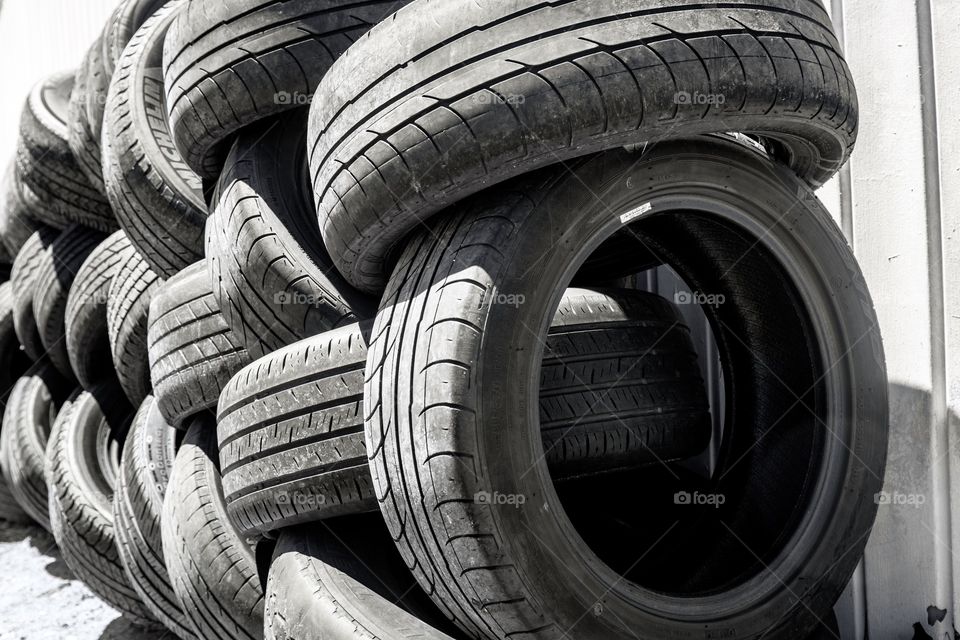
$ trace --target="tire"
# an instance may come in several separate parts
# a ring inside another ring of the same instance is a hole
[[[216,438],[212,421],[205,417],[198,417],[192,422],[177,454],[165,501],[161,528],[164,552],[172,585],[187,618],[199,638],[210,638],[255,640],[263,636],[263,594],[253,551],[231,524],[225,509],[216,460]]]
[[[120,252],[119,267],[111,283],[107,299],[107,326],[113,364],[123,391],[132,404],[139,406],[150,392],[151,387],[147,340],[148,311],[151,298],[162,282],[132,246]]]
[[[203,257],[203,239],[206,210],[200,179],[181,160],[170,138],[160,66],[164,35],[184,3],[171,2],[148,19],[125,48],[113,77],[107,102],[103,138],[103,169],[107,195],[120,225],[152,270],[163,278],[169,277]]]
[[[77,271],[68,295],[65,316],[65,343],[71,368],[81,387],[88,390],[100,383],[117,380],[113,366],[103,366],[112,362],[107,324],[107,300],[111,284],[120,267],[126,251],[133,251],[123,231],[116,231],[100,243],[87,257]]]
[[[448,625],[446,619],[435,627],[423,619],[436,623],[439,613],[413,579],[408,569],[394,549],[384,526],[377,516],[346,519],[329,523],[285,529],[279,536],[270,567],[266,590],[265,625],[265,640],[310,640],[399,639],[451,640],[451,636],[440,629]]]
[[[69,145],[82,169],[90,181],[100,192],[106,194],[102,171],[101,146],[102,131],[109,86],[116,63],[119,59],[123,49],[143,22],[163,4],[164,0],[123,0],[113,11],[100,35],[88,51],[77,73],[69,104]]]
[[[8,166],[0,186],[1,191],[0,198],[0,240],[11,257],[15,258],[23,245],[30,236],[43,225],[33,217],[23,193],[23,188],[16,174],[16,164],[14,159]]]
[[[48,494],[44,468],[45,451],[49,435],[59,407],[66,394],[66,385],[52,365],[43,360],[18,380],[11,391],[4,410],[0,447],[2,451],[0,462],[10,492],[21,507],[34,521],[45,529],[51,531],[48,504]]]
[[[320,85],[310,107],[310,166],[321,230],[332,259],[349,282],[369,293],[381,292],[403,240],[432,215],[472,193],[527,171],[596,151],[651,141],[730,131],[752,132],[764,137],[806,182],[818,186],[834,174],[848,157],[856,136],[857,106],[853,83],[822,3],[787,0],[737,1],[716,7],[650,0],[616,3],[601,11],[589,0],[545,4],[535,0],[505,3],[477,3],[472,0],[418,0],[372,31],[340,58]]]
[[[256,126],[242,133],[228,156],[218,187],[218,203],[206,229],[211,281],[220,284],[216,293],[227,322],[256,358],[293,342],[372,315],[376,305],[352,289],[337,273],[325,251],[316,224],[305,176],[306,113],[301,110]]]
[[[28,368],[29,362],[21,350],[13,327],[12,296],[12,285],[8,282],[0,284],[0,386],[5,390],[10,390],[14,383]],[[2,472],[2,464],[0,464],[0,519],[12,523],[24,524],[30,522],[31,518],[24,512],[11,492],[8,482]],[[0,394],[0,408],[5,416],[8,402],[8,391]],[[3,458],[3,431],[0,425],[0,462]]]
[[[0,476],[0,521],[11,524],[28,524],[33,521],[28,514],[22,510],[10,490],[6,480],[1,474]]]
[[[179,638],[189,640],[196,637],[184,615],[169,580],[162,550],[161,521],[163,503],[174,461],[176,445],[176,433],[165,422],[158,412],[153,397],[148,395],[136,414],[125,443],[120,465],[119,481],[113,499],[113,515],[120,559],[131,584],[152,615]]]
[[[72,222],[102,231],[111,231],[117,228],[117,223],[109,204],[103,195],[87,178],[70,149],[68,142],[68,106],[75,75],[60,73],[52,76],[34,86],[22,112],[17,152],[17,169],[20,180],[34,194],[43,206],[36,209],[35,215],[41,222],[62,229]]]
[[[44,227],[32,234],[15,258],[11,274],[13,321],[16,334],[27,356],[34,361],[39,360],[43,354],[42,341],[33,311],[33,301],[36,290],[37,278],[44,255],[59,236],[59,231],[49,227]]]
[[[33,300],[33,313],[39,332],[41,344],[45,352],[61,375],[71,380],[75,377],[69,358],[65,336],[65,321],[69,292],[75,277],[85,260],[104,238],[102,233],[77,225],[68,226],[42,255],[37,270]]]
[[[544,457],[554,477],[570,480],[583,475],[690,457],[702,452],[709,442],[711,429],[704,387],[689,332],[673,305],[654,294],[631,291],[592,291],[569,289],[561,302],[545,346],[539,401]],[[295,524],[376,509],[363,434],[361,408],[369,326],[353,325],[291,345],[255,362],[232,378],[220,397],[218,433],[224,493],[231,518],[244,535],[261,534]],[[627,366],[642,358],[643,367]]]
[[[716,139],[662,144],[644,155],[621,150],[584,158],[531,175],[472,200],[410,241],[393,272],[371,335],[364,392],[366,444],[382,514],[409,567],[445,613],[473,637],[554,637],[557,628],[576,638],[634,638],[637,629],[655,638],[804,638],[846,586],[874,521],[886,454],[888,414],[883,350],[869,293],[851,251],[825,209],[795,174],[739,142]],[[527,391],[538,372],[539,339],[577,267],[608,238],[631,234],[688,282],[714,332],[723,368],[725,420],[712,477],[697,476],[678,465],[653,468],[582,488],[555,485],[539,457],[542,446]],[[490,304],[490,296],[502,291],[525,295],[524,305]],[[478,499],[484,492],[514,499],[512,503]],[[623,495],[644,495],[641,510]],[[637,554],[655,545],[656,554]],[[795,607],[800,592],[805,606]]]
[[[212,290],[206,263],[198,262],[174,276],[158,289],[151,302],[149,315],[148,344],[151,378],[158,410],[165,420],[179,429],[188,418],[200,412],[215,408],[222,389],[233,375],[251,361],[246,349],[235,336],[222,317]]]
[[[47,452],[51,496],[50,509],[54,537],[68,567],[95,594],[136,625],[153,628],[159,627],[129,582],[120,561],[116,543],[112,505],[123,435],[131,411],[119,389],[112,385],[104,385],[89,391],[77,391],[67,409],[58,416]]]
[[[373,25],[404,4],[406,0],[386,0],[337,2],[329,0],[249,0],[240,8],[226,3],[190,2],[171,27],[164,49],[164,74],[171,127],[175,142],[187,164],[203,177],[214,178],[219,174],[231,134],[259,120],[309,102],[320,79],[338,56]]]

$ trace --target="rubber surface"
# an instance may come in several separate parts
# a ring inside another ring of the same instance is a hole
[[[164,72],[171,126],[176,144],[188,165],[204,177],[213,178],[219,174],[226,149],[223,144],[234,132],[263,118],[309,103],[320,79],[338,56],[373,25],[404,4],[404,0],[246,0],[240,5],[223,2],[207,2],[192,0],[170,30],[164,50]]]
[[[151,379],[159,411],[172,426],[181,427],[186,419],[199,412],[215,408],[222,389],[232,376],[250,361],[247,351],[224,321],[212,290],[206,264],[201,261],[185,269],[171,278],[158,289],[150,304],[148,335],[148,347]]]
[[[89,389],[99,383],[117,378],[112,362],[107,324],[107,299],[111,284],[130,245],[123,231],[116,231],[100,243],[87,257],[77,271],[68,296],[65,317],[65,342],[71,367],[82,388]]]
[[[569,289],[564,295],[547,339],[542,365],[539,405],[543,455],[554,477],[570,480],[579,476],[694,456],[710,442],[710,424],[705,391],[689,333],[674,305],[656,295],[638,291]],[[299,523],[377,509],[363,436],[362,399],[369,326],[351,325],[286,347],[258,360],[234,376],[221,395],[218,413],[218,435],[223,483],[229,513],[240,530],[251,535]]]
[[[30,359],[35,361],[40,359],[44,353],[39,331],[33,311],[33,302],[39,270],[44,255],[59,236],[59,231],[49,227],[43,227],[32,234],[15,258],[11,274],[13,321],[17,337],[25,352]]]
[[[404,238],[435,214],[463,197],[530,170],[603,149],[708,133],[739,131],[765,136],[799,175],[814,186],[833,176],[849,155],[855,139],[858,112],[853,82],[826,12],[818,0],[736,0],[720,3],[680,3],[651,0],[478,1],[474,0],[417,0],[371,31],[338,60],[321,83],[311,104],[309,158],[321,229],[330,255],[347,280],[367,292],[381,292]]]
[[[32,216],[28,200],[31,196],[24,196],[23,187],[16,174],[16,163],[13,159],[9,164],[0,183],[0,240],[11,257],[15,258],[20,249],[26,241],[42,224]]]
[[[179,638],[188,640],[196,638],[184,615],[169,580],[164,560],[161,533],[161,519],[163,503],[174,461],[176,444],[175,433],[159,414],[153,396],[148,396],[137,411],[124,445],[117,488],[113,498],[113,513],[117,543],[120,559],[133,587],[152,615]]]
[[[43,349],[59,372],[69,380],[74,376],[67,349],[65,323],[69,291],[77,273],[86,259],[104,238],[103,233],[78,225],[68,226],[42,255],[35,276],[35,294],[33,298],[33,314],[38,328]]]
[[[106,192],[121,227],[153,271],[162,277],[168,277],[203,257],[203,235],[206,211],[200,179],[182,161],[170,137],[160,69],[164,35],[184,3],[175,1],[167,4],[144,23],[124,50],[114,73],[107,102],[103,138],[103,163]]]
[[[177,454],[165,501],[162,522],[163,547],[171,582],[187,617],[199,638],[207,638],[255,640],[263,637],[263,595],[253,551],[230,522],[225,509],[216,460],[216,439],[213,425],[208,418],[197,417],[191,424]]]
[[[121,387],[132,405],[139,406],[149,393],[151,388],[147,341],[148,312],[151,298],[163,282],[153,271],[131,245],[120,252],[118,269],[111,283],[107,299],[107,325],[112,359]]]
[[[333,267],[318,231],[305,176],[306,112],[300,109],[242,131],[229,154],[218,184],[217,206],[205,229],[211,278],[227,322],[256,357],[306,337],[371,316],[376,303],[352,289]]]

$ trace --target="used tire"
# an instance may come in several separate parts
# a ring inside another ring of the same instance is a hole
[[[347,284],[331,264],[316,226],[315,215],[305,181],[306,112],[300,110],[252,127],[240,134],[229,155],[218,185],[219,201],[206,229],[211,280],[218,284],[217,295],[226,321],[255,358],[301,339],[372,315],[375,305]]]
[[[372,26],[408,0],[341,1],[327,0],[250,0],[239,10],[234,4],[190,1],[171,28],[164,49],[164,75],[171,126],[175,142],[187,164],[203,177],[212,179],[218,175],[227,149],[224,144],[232,133],[263,118],[309,103],[317,84],[335,59]]]
[[[263,594],[253,551],[229,521],[224,503],[216,460],[216,438],[212,422],[206,416],[194,419],[178,451],[165,500],[161,527],[164,553],[171,582],[187,618],[200,638],[256,640],[263,635]]]
[[[113,515],[120,559],[132,585],[152,615],[179,638],[189,640],[195,637],[170,583],[163,555],[161,531],[161,518],[164,498],[175,458],[176,434],[159,414],[153,396],[148,396],[138,410],[128,433],[121,458],[118,483],[113,499]]]
[[[246,350],[225,322],[213,293],[206,264],[200,261],[167,280],[157,291],[150,304],[148,336],[148,345],[151,379],[159,413],[173,426],[180,427],[187,418],[202,411],[215,408],[222,389],[236,372],[251,361]]]
[[[119,259],[119,267],[111,283],[107,299],[107,323],[112,359],[121,387],[132,404],[139,406],[150,392],[150,371],[147,344],[147,331],[149,306],[152,296],[162,283],[161,279],[153,272],[135,249],[131,246],[121,251]]]
[[[885,463],[888,415],[883,350],[869,293],[851,251],[826,210],[793,172],[735,141],[715,139],[662,144],[642,155],[623,150],[587,157],[534,174],[466,202],[409,243],[393,273],[373,329],[364,390],[365,426],[371,469],[381,511],[406,562],[435,601],[471,636],[549,638],[560,628],[576,638],[634,638],[637,630],[655,638],[803,638],[833,605],[851,575],[873,523]],[[584,492],[555,485],[539,456],[542,447],[529,395],[538,370],[539,341],[567,283],[588,256],[617,234],[630,234],[683,277],[714,331],[723,369],[725,423],[712,476],[694,476],[675,464],[669,477],[659,464],[650,473],[624,474],[613,491],[599,483]],[[491,296],[500,290],[526,295],[523,306],[491,304]],[[526,498],[526,504],[476,500],[483,493]],[[622,496],[643,495],[643,510]],[[637,549],[657,548],[638,559]]]
[[[568,480],[584,474],[684,458],[699,454],[710,441],[710,424],[705,391],[689,332],[673,305],[655,294],[625,290],[596,292],[570,288],[562,299],[546,342],[542,365],[539,408],[544,457],[554,477]],[[314,520],[376,509],[363,434],[361,405],[369,326],[352,325],[291,345],[260,359],[237,374],[222,391],[218,415],[218,433],[224,493],[230,515],[242,532],[252,535]]]
[[[130,250],[130,244],[123,231],[116,231],[100,243],[87,257],[77,271],[68,296],[65,315],[65,342],[71,368],[82,388],[89,390],[99,383],[117,379],[112,363],[107,323],[107,300],[111,284],[123,261],[126,250]],[[108,367],[103,363],[111,363]]]
[[[91,391],[78,391],[66,409],[58,417],[47,452],[50,486],[50,512],[54,536],[66,563],[73,573],[97,595],[133,623],[141,626],[154,627],[158,625],[131,585],[121,564],[117,548],[112,507],[112,497],[116,484],[122,440],[131,409],[115,385],[102,385]]]
[[[25,242],[42,224],[33,217],[26,198],[23,193],[23,188],[16,174],[15,159],[8,166],[0,186],[0,208],[0,240],[11,257],[15,257]]]
[[[19,178],[44,206],[36,208],[35,215],[40,221],[55,227],[63,228],[72,222],[103,231],[111,231],[117,227],[116,220],[107,200],[89,180],[81,169],[68,144],[68,104],[74,81],[74,74],[55,74],[33,87],[22,113],[17,152],[17,169]]]
[[[67,380],[75,377],[70,361],[65,337],[65,321],[69,292],[75,277],[85,260],[103,239],[103,233],[78,225],[68,226],[42,255],[37,270],[33,300],[33,313],[39,332],[42,347],[52,363]]]
[[[37,278],[44,255],[59,236],[59,231],[49,227],[43,227],[32,234],[15,258],[11,274],[13,321],[16,334],[27,356],[32,360],[39,360],[43,354],[43,350],[40,333],[33,311],[33,301],[36,291]]]
[[[376,640],[422,639],[427,640],[453,640],[441,629],[448,626],[414,580],[398,553],[391,549],[392,542],[379,516],[350,518],[323,524],[285,529],[279,536],[270,566],[266,589],[265,640],[353,640],[357,638]]]
[[[171,140],[167,120],[162,76],[160,70],[164,37],[170,24],[184,4],[175,1],[167,4],[144,23],[124,50],[114,73],[107,102],[103,138],[103,169],[107,195],[121,227],[153,271],[163,278],[169,277],[203,257],[203,239],[206,210],[200,179],[182,161]]]
[[[0,285],[0,384],[4,390],[11,389],[14,383],[28,368],[29,362],[21,350],[13,326],[13,316],[12,283],[6,282]],[[27,523],[31,518],[22,509],[12,493],[2,471],[2,464],[0,464],[0,520],[16,523]],[[8,393],[1,393],[0,398],[0,408],[5,416]],[[0,425],[0,461],[3,457],[3,431]]]
[[[0,437],[0,463],[10,491],[23,510],[47,531],[51,530],[44,466],[45,451],[52,425],[66,393],[66,386],[53,366],[47,361],[41,361],[16,382],[7,400]]]
[[[820,2],[738,0],[716,7],[649,0],[607,3],[602,10],[590,0],[543,4],[538,0],[480,3],[470,0],[417,0],[374,29],[341,57],[320,84],[310,109],[310,167],[321,228],[330,256],[349,282],[370,293],[381,291],[404,238],[434,214],[467,195],[530,170],[603,149],[651,141],[727,131],[753,132],[774,142],[795,172],[815,186],[832,176],[849,156],[856,135],[857,106],[853,83],[828,17]]]

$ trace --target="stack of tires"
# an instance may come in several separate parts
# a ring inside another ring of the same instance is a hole
[[[857,105],[852,79],[820,0],[740,0],[692,5],[678,0],[243,0],[123,0],[77,71],[40,81],[24,107],[18,151],[5,176],[0,235],[9,281],[0,287],[0,386],[8,391],[0,441],[0,515],[49,527],[75,575],[131,621],[187,638],[805,638],[822,626],[855,566],[873,523],[886,454],[886,376],[873,305],[851,251],[813,191],[843,165],[856,139]],[[688,289],[671,298],[658,295],[655,274],[669,272]],[[705,353],[688,325],[699,316],[719,356]]]

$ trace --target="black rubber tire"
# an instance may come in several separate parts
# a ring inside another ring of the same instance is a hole
[[[0,186],[0,208],[0,240],[10,256],[14,258],[28,238],[43,225],[35,219],[27,202],[27,198],[23,194],[23,186],[16,174],[16,164],[15,159],[9,163]]]
[[[65,341],[71,369],[83,389],[90,389],[101,382],[116,380],[116,374],[113,366],[103,366],[112,362],[107,324],[107,298],[112,281],[119,269],[125,250],[130,249],[130,244],[123,231],[116,231],[100,243],[87,257],[77,271],[68,296],[65,317]]]
[[[102,170],[101,147],[102,129],[109,87],[116,63],[119,59],[123,49],[143,22],[166,1],[164,0],[123,0],[112,12],[100,35],[88,51],[81,66],[77,71],[74,86],[70,96],[69,113],[69,144],[80,166],[90,181],[101,193],[105,193]]]
[[[131,585],[120,561],[116,543],[112,506],[123,436],[132,411],[119,389],[114,385],[102,385],[91,391],[77,391],[57,418],[47,451],[47,464],[50,486],[50,513],[54,536],[69,569],[99,597],[136,625],[154,628],[158,625]]]
[[[150,392],[151,387],[147,340],[148,315],[151,298],[162,283],[161,279],[154,273],[136,250],[131,246],[120,252],[118,269],[111,283],[107,298],[107,326],[112,359],[120,384],[132,405],[139,406]]]
[[[214,425],[209,417],[199,415],[192,422],[177,454],[165,500],[161,526],[164,552],[171,583],[187,618],[200,638],[258,640],[263,635],[263,594],[253,551],[228,519],[220,485]]]
[[[39,332],[42,347],[52,363],[65,378],[73,380],[74,375],[67,349],[65,323],[69,291],[84,261],[104,238],[103,233],[78,225],[68,226],[41,256],[35,281],[35,293],[33,297],[33,313]]]
[[[417,584],[394,546],[378,514],[285,529],[279,536],[270,566],[266,590],[265,623],[265,640],[399,640],[403,639],[452,640],[442,629],[449,626]]]
[[[7,282],[0,284],[0,389],[10,390],[16,380],[27,371],[29,361],[21,350],[13,327],[12,294],[12,283]],[[24,524],[30,522],[31,518],[19,505],[10,490],[0,463],[0,519],[12,523]],[[5,415],[9,391],[0,393],[0,409]],[[0,426],[0,461],[3,457],[2,445],[3,439],[2,425]]]
[[[752,132],[775,141],[794,170],[813,186],[823,183],[839,169],[852,149],[857,129],[857,104],[852,80],[826,12],[818,0],[735,0],[718,6],[645,0],[613,3],[600,9],[590,0],[496,2],[479,4],[473,0],[417,0],[374,29],[339,59],[319,86],[310,108],[310,166],[321,229],[333,261],[348,280],[363,291],[381,292],[403,240],[434,214],[470,194],[527,171],[602,149],[700,134],[734,131]]]
[[[0,473],[0,522],[15,524],[28,524],[34,522],[27,513],[23,511],[11,492],[5,478]]]
[[[124,445],[117,487],[113,497],[113,516],[120,559],[132,585],[151,614],[180,639],[190,640],[196,637],[183,613],[169,580],[162,550],[161,523],[164,496],[167,489],[175,458],[176,434],[159,414],[153,396],[148,396],[135,415]]]
[[[32,519],[46,530],[51,531],[48,502],[48,494],[44,468],[45,451],[52,425],[66,394],[66,385],[50,362],[45,360],[33,367],[16,382],[6,402],[0,439],[0,464],[10,492],[21,507]]]
[[[103,136],[103,174],[107,195],[121,227],[153,271],[162,277],[169,277],[203,257],[204,229],[207,211],[200,179],[182,161],[170,137],[160,68],[164,37],[170,24],[183,6],[183,2],[171,2],[149,18],[137,32],[124,50],[114,73],[107,102]]]
[[[36,292],[37,277],[43,256],[58,237],[60,232],[50,227],[43,227],[32,234],[15,258],[11,274],[13,321],[16,334],[27,356],[34,361],[39,360],[44,355],[40,334],[33,311],[33,299]]]
[[[196,413],[215,408],[223,388],[234,374],[251,362],[246,350],[224,321],[213,293],[206,264],[201,261],[181,271],[158,289],[151,302],[149,315],[148,344],[151,379],[159,411],[166,421],[177,428],[185,428],[184,422]]]
[[[705,390],[689,331],[673,305],[655,294],[624,290],[590,291],[570,288],[561,301],[545,346],[540,384],[540,412],[544,457],[554,478],[569,480],[580,476],[695,456],[708,446],[711,428]],[[283,527],[377,508],[368,468],[361,413],[369,325],[352,325],[288,346],[254,362],[230,381],[221,395],[218,416],[220,460],[228,512],[238,528],[246,535],[264,534]]]
[[[37,198],[42,205],[34,211],[35,217],[46,224],[59,228],[75,223],[103,231],[111,231],[117,228],[117,223],[109,204],[101,192],[89,181],[70,149],[68,142],[68,105],[74,81],[74,73],[55,74],[34,86],[21,115],[17,155],[17,171],[20,180]]]
[[[307,337],[372,316],[376,303],[352,289],[336,271],[323,247],[305,177],[306,111],[300,110],[252,127],[240,134],[228,157],[217,188],[218,196],[215,212],[206,227],[207,249],[212,282],[220,284],[216,292],[226,321],[255,357]]]
[[[393,273],[372,333],[364,397],[367,450],[382,514],[407,563],[435,601],[473,637],[555,637],[557,628],[576,638],[635,638],[636,629],[654,638],[801,638],[833,605],[855,567],[875,517],[886,457],[888,415],[883,350],[870,296],[852,253],[826,210],[797,176],[756,150],[720,139],[662,144],[644,155],[620,150],[584,158],[528,176],[467,203],[409,243]],[[713,477],[684,478],[682,466],[673,465],[674,477],[630,474],[615,484],[568,492],[553,483],[540,455],[537,423],[529,407],[530,384],[538,373],[539,338],[573,273],[604,240],[620,233],[636,234],[701,296],[719,296],[700,306],[714,331],[723,368],[725,420]],[[481,491],[527,497],[527,505],[478,503]],[[499,290],[525,295],[525,304],[514,307],[487,302]],[[709,504],[678,492],[725,497]],[[643,494],[643,510],[622,496]],[[654,544],[657,553],[637,555]]]
[[[308,104],[321,78],[335,59],[370,28],[409,0],[246,0],[240,5],[222,2],[190,2],[171,27],[164,50],[164,74],[171,125],[175,142],[187,164],[204,178],[214,178],[219,174],[231,134],[263,118]]]

